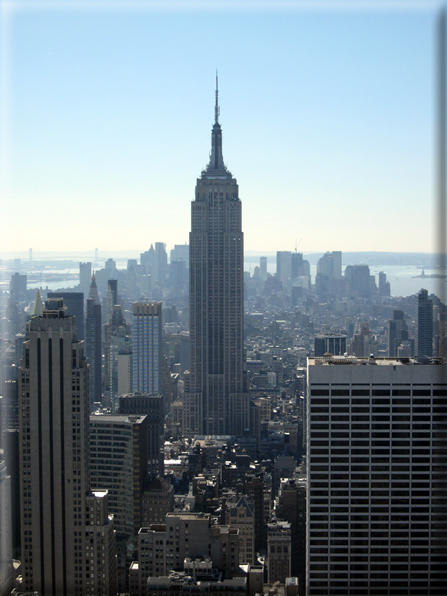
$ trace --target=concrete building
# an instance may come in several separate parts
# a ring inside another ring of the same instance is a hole
[[[446,519],[443,506],[445,469],[445,439],[443,433],[447,389],[446,362],[438,359],[422,365],[411,359],[333,357],[308,359],[307,482],[307,544],[306,567],[308,596],[342,594],[359,596],[380,594],[432,596],[443,593],[445,588],[445,553]]]
[[[429,299],[427,290],[421,289],[416,297],[416,310],[415,314],[416,322],[415,353],[416,356],[424,356],[433,357],[433,302]]]
[[[43,314],[32,318],[28,325],[28,339],[24,344],[24,352],[19,374],[20,443],[21,539],[23,591],[38,591],[42,596],[65,594],[75,595],[98,594],[116,595],[115,535],[112,518],[107,515],[107,493],[91,493],[90,486],[89,442],[89,406],[87,366],[83,351],[83,342],[77,341],[74,317],[66,317],[62,299],[48,299]]]
[[[149,393],[161,393],[162,388],[162,302],[148,302],[146,303],[133,303],[132,333],[132,388],[134,392]]]
[[[286,578],[291,577],[291,523],[284,521],[278,521],[267,524],[267,556],[268,578],[269,583],[279,582],[284,585]]]
[[[212,131],[212,146],[210,162],[197,181],[192,209],[192,224],[190,238],[190,324],[191,359],[189,390],[201,403],[201,434],[218,435],[230,434],[240,436],[249,428],[249,398],[244,373],[244,320],[243,235],[241,227],[241,204],[237,182],[224,164],[222,152],[222,133],[219,121],[218,91],[216,87],[215,120]]]

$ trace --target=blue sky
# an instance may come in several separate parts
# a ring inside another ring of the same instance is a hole
[[[3,29],[8,35],[2,46],[3,176],[4,222],[0,250],[104,250],[145,249],[155,241],[165,241],[168,247],[188,241],[190,210],[196,179],[208,161],[214,106],[214,78],[218,67],[224,159],[240,185],[246,251],[293,250],[296,239],[302,251],[345,250],[434,251],[433,241],[435,152],[435,9],[408,3],[408,8],[386,9],[352,10],[335,8],[331,10],[297,9],[293,2],[282,9],[236,3],[228,9],[205,10],[188,2],[164,10],[147,1],[135,4],[93,3],[96,8],[55,8],[53,3],[17,3],[9,13],[3,6]]]

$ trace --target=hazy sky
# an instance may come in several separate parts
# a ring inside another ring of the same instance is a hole
[[[438,3],[340,2],[282,3],[232,2],[226,10],[220,2],[195,3],[107,2],[16,2],[2,2],[1,24],[2,214],[1,250],[102,250],[146,249],[155,241],[165,241],[168,248],[188,241],[191,203],[197,178],[208,161],[214,110],[215,71],[218,67],[224,160],[239,183],[246,251],[293,250],[297,240],[301,251],[347,250],[434,251],[432,228],[434,216],[436,71],[435,34]]]

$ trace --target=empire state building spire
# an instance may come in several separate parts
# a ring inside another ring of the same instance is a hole
[[[215,111],[215,119],[212,131],[211,146],[210,161],[206,169],[202,173],[202,177],[231,177],[231,173],[227,169],[223,161],[222,146],[222,133],[221,126],[219,122],[220,109],[218,101],[218,76],[216,71]]]

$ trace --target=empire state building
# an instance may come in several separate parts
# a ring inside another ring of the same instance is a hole
[[[244,373],[243,343],[244,339],[243,262],[243,234],[241,230],[241,204],[237,182],[224,164],[222,150],[222,133],[219,117],[218,90],[216,77],[215,121],[212,130],[210,162],[197,181],[191,212],[190,257],[190,327],[191,369],[185,380],[184,412],[190,432],[211,435],[241,435],[249,426],[249,400]]]

